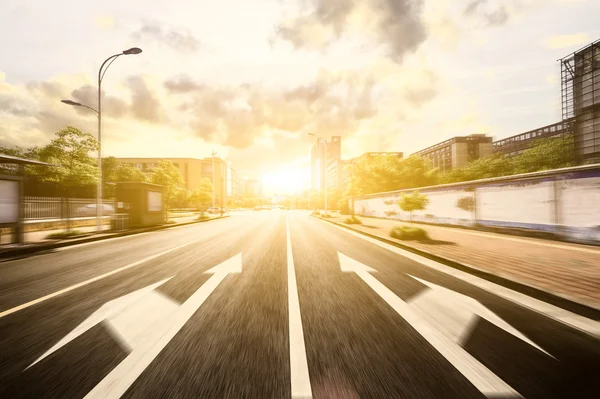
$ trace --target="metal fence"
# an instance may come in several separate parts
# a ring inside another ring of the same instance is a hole
[[[26,196],[24,200],[24,219],[29,220],[58,219],[88,217],[92,217],[96,216],[96,198],[75,198],[45,197],[32,197]],[[103,202],[102,213],[104,217],[115,213],[115,206],[113,200],[104,199]]]

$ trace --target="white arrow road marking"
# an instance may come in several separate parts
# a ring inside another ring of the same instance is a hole
[[[291,391],[292,398],[312,398],[312,392],[308,368],[304,338],[300,309],[297,286],[293,257],[288,217],[286,217],[287,262],[288,284],[289,341],[290,355]]]
[[[422,317],[384,285],[371,275],[375,270],[353,259],[338,252],[340,267],[343,272],[353,272],[358,276],[399,314],[405,320],[416,330],[482,393],[487,396],[522,397],[516,391],[488,369],[457,344],[431,325],[428,321]]]
[[[225,278],[229,273],[240,273],[242,269],[242,258],[239,254],[205,272],[214,274],[169,317],[158,325],[154,325],[154,330],[149,331],[147,335],[143,337],[141,341],[135,345],[133,351],[98,384],[84,398],[120,398],[139,376],[167,345]]]
[[[96,277],[91,278],[82,282],[73,285],[55,292],[23,304],[7,310],[0,312],[0,318],[32,306],[84,286],[134,267],[187,246],[206,239],[219,233],[213,233],[203,237],[158,253],[134,262]],[[183,228],[187,226],[179,226]]]
[[[179,308],[179,304],[153,290],[168,281],[169,278],[138,290],[106,303],[102,306],[30,365],[26,369],[31,367],[101,322],[105,322],[112,334],[126,350],[131,351],[144,333],[152,324],[159,321]]]
[[[373,238],[364,235],[340,226],[328,224],[330,226],[339,230],[385,249],[401,256],[412,260],[432,269],[446,274],[461,280],[495,295],[539,313],[554,320],[562,323],[594,337],[600,337],[600,322],[585,317],[523,294],[487,280],[448,266]],[[469,267],[477,269],[474,265]]]
[[[408,301],[409,306],[428,319],[430,323],[440,330],[445,332],[454,342],[460,345],[464,344],[476,323],[478,316],[485,319],[500,328],[550,356],[554,357],[543,349],[478,301],[460,293],[410,275],[414,279],[429,287]]]

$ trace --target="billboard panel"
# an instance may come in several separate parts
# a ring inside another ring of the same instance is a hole
[[[19,209],[19,181],[11,180],[0,180],[0,224],[16,223],[18,221]]]
[[[157,212],[162,211],[162,193],[160,192],[152,191],[148,191],[148,211],[151,212]]]

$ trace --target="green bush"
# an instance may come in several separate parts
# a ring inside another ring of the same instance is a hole
[[[321,214],[321,217],[325,218],[329,218],[334,217],[330,214],[328,213],[325,213]]]
[[[401,240],[425,240],[429,239],[427,231],[423,229],[418,227],[406,226],[397,226],[392,229],[390,233],[390,237]]]
[[[195,219],[200,221],[210,219],[210,216],[206,215],[206,213],[205,212],[201,212],[201,214],[196,218],[198,219]]]
[[[354,216],[352,217],[345,219],[344,223],[347,224],[362,224],[362,221]]]
[[[351,211],[349,204],[349,197],[342,197],[337,203],[337,205],[339,209],[340,214],[344,215],[348,215],[352,212]]]
[[[84,235],[83,231],[77,230],[72,230],[70,231],[63,231],[55,233],[50,234],[45,238],[48,239],[64,239],[73,238]]]
[[[319,211],[316,210],[312,212],[311,215],[315,216],[319,216],[321,215]]]

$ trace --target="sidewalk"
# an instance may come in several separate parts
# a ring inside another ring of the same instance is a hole
[[[402,241],[393,239],[388,235],[392,228],[406,223],[390,220],[360,217],[364,225],[345,225],[351,228],[403,244],[447,259],[477,269],[575,301],[600,310],[600,248],[533,238],[526,238],[454,228],[417,224],[413,226],[425,229],[431,239],[427,241]],[[326,219],[341,224],[348,216],[337,216]]]
[[[47,239],[46,237],[51,234],[66,231],[63,228],[59,229],[44,230],[27,232],[25,234],[25,244],[42,244],[48,242],[56,242],[56,239]],[[187,216],[173,218],[169,219],[173,221],[177,224],[188,223],[194,221],[198,218],[197,214],[192,216]],[[83,227],[75,227],[72,229],[86,233],[92,233],[96,232],[96,226],[85,226]],[[12,235],[4,234],[0,238],[0,244],[9,244],[12,239]],[[110,225],[106,223],[103,227],[103,231],[109,234]],[[7,249],[13,245],[7,245],[4,247],[0,247],[0,250]]]

